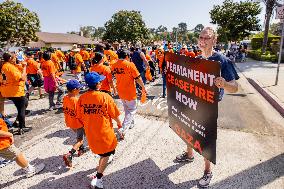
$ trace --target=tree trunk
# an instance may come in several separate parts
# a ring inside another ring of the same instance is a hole
[[[268,39],[269,26],[270,24],[271,13],[267,13],[265,22],[265,26],[264,35],[262,47],[262,53],[263,55],[266,51]]]
[[[264,37],[262,47],[262,53],[263,55],[266,51],[268,40],[268,35],[270,23],[271,16],[276,2],[276,0],[267,0],[266,3],[266,13],[265,26]]]

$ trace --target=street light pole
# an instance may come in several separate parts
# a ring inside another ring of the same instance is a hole
[[[284,24],[282,21],[282,29],[281,40],[279,53],[278,62],[277,70],[275,84],[276,86],[278,83],[279,72],[281,60],[282,50],[283,43],[284,29]]]

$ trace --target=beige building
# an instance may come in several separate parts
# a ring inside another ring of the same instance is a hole
[[[72,49],[73,45],[88,45],[95,44],[96,42],[89,38],[88,38],[74,34],[60,33],[39,32],[36,33],[39,39],[37,42],[31,42],[25,46],[30,47],[40,47],[38,48],[44,47],[61,48],[61,50],[66,51]]]

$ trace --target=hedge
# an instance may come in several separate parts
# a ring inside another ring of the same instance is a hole
[[[271,52],[270,51],[266,51],[266,53],[264,54],[261,53],[261,49],[257,49],[259,50],[249,50],[248,53],[248,57],[249,57],[256,60],[263,61],[277,62],[278,58],[275,54],[271,54]]]
[[[262,47],[263,39],[262,37],[253,37],[251,40],[251,45],[253,50],[256,50]],[[281,37],[279,36],[271,36],[269,37],[268,38],[268,49],[271,49],[271,43],[277,41],[281,40]]]

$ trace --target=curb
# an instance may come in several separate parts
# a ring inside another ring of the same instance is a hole
[[[246,78],[251,85],[268,101],[280,114],[284,119],[284,108],[277,102],[261,87],[252,79],[250,78]]]

